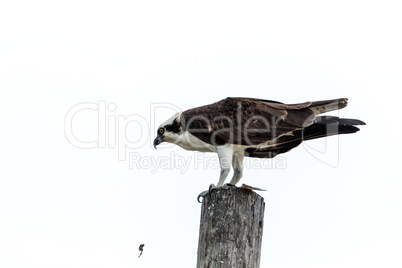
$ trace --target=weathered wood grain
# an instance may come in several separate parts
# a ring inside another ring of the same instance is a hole
[[[202,207],[198,251],[197,268],[259,268],[261,252],[261,246],[263,227],[263,221],[265,204],[263,198],[255,192],[245,189],[234,187],[227,189],[222,189],[212,190],[210,194],[203,198]]]

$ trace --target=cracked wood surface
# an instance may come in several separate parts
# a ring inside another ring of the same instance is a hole
[[[255,268],[259,268],[260,264],[262,234],[265,203],[263,198],[255,192],[245,189],[234,187],[227,189],[216,189],[211,191],[210,195],[206,195],[203,199],[202,206],[198,249],[197,268]]]

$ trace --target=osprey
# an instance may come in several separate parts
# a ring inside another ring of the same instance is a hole
[[[348,119],[331,116],[320,116],[321,113],[337,110],[346,107],[348,99],[344,98],[295,104],[286,104],[275,101],[251,98],[233,98],[229,97],[216,103],[187,110],[176,114],[171,117],[158,128],[154,143],[155,147],[163,142],[169,142],[177,145],[187,150],[193,150],[203,152],[217,152],[221,170],[217,187],[222,187],[230,171],[230,167],[233,166],[234,172],[229,185],[236,185],[242,177],[244,157],[271,158],[279,154],[287,152],[296,147],[303,141],[339,134],[354,133],[360,130],[354,125],[366,125],[363,121],[355,119]]]

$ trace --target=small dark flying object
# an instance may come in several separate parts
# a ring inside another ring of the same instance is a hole
[[[141,256],[143,252],[144,244],[142,244],[140,245],[138,250],[140,251],[140,256],[139,254],[138,258],[141,257]]]
[[[339,134],[356,133],[359,129],[354,125],[366,125],[363,121],[355,119],[347,119],[334,116],[319,116],[323,113],[340,109],[346,107],[348,99],[344,98],[295,104],[286,104],[275,101],[251,98],[233,98],[229,97],[213,104],[191,109],[175,114],[160,126],[157,131],[157,136],[154,141],[155,147],[163,142],[173,143],[187,150],[193,150],[203,152],[216,152],[219,158],[221,170],[217,187],[222,187],[232,165],[234,173],[229,185],[236,185],[242,177],[243,171],[243,157],[272,158],[279,154],[285,153],[299,145],[304,141]]]

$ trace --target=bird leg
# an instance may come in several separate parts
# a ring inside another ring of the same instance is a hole
[[[224,182],[228,175],[230,171],[230,167],[233,160],[233,148],[229,146],[224,146],[217,149],[218,156],[220,164],[221,171],[220,172],[220,177],[217,186],[216,186],[212,184],[207,191],[204,191],[199,194],[197,198],[197,201],[201,203],[199,199],[202,197],[207,196],[205,195],[210,194],[211,190],[218,188],[225,187]]]
[[[233,176],[230,182],[231,185],[236,185],[240,180],[242,176],[243,172],[243,167],[244,153],[235,153],[232,162],[232,167],[233,165],[234,172]]]

